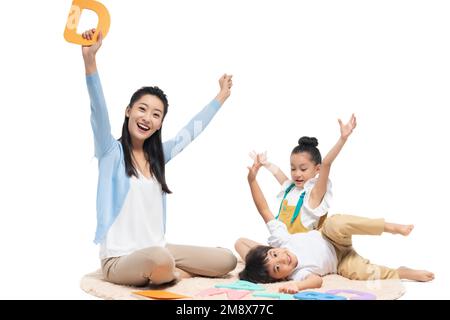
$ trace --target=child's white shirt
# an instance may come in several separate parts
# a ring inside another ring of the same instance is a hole
[[[323,238],[321,232],[314,230],[308,232],[291,234],[289,233],[285,224],[275,219],[267,222],[267,227],[271,235],[268,240],[270,246],[281,248],[286,248],[294,254],[295,254],[298,260],[298,265],[290,276],[290,279],[299,281],[304,279],[311,274],[315,274],[322,276],[333,273],[337,273],[337,258],[335,250],[332,244]]]
[[[161,184],[153,177],[149,179],[138,172],[139,179],[134,176],[130,177],[130,188],[125,200],[124,204],[118,216],[108,231],[106,237],[100,247],[100,258],[117,257],[130,254],[135,251],[149,247],[154,246],[164,247],[166,245],[164,235],[163,209]]]
[[[287,195],[286,198],[288,206],[296,206],[302,193],[305,192],[305,196],[303,202],[300,212],[300,217],[302,225],[309,230],[314,230],[318,225],[320,217],[328,213],[328,211],[331,205],[332,197],[332,183],[328,179],[326,192],[320,204],[314,209],[310,207],[309,203],[311,191],[319,178],[312,178],[305,182],[304,188],[299,188],[295,185]],[[288,180],[283,183],[281,192],[277,195],[277,199],[281,202],[286,191],[290,185],[294,183],[292,180]]]

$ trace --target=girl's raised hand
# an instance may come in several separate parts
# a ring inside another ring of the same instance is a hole
[[[357,124],[356,122],[356,118],[354,114],[353,113],[350,119],[347,124],[344,125],[341,120],[342,119],[338,119],[338,121],[340,126],[341,138],[346,140],[350,135],[355,128]]]
[[[259,155],[257,155],[252,166],[253,167],[247,167],[249,171],[248,174],[248,180],[249,182],[253,182],[256,178],[256,176],[259,170],[262,166],[263,165],[260,160]]]
[[[93,45],[89,46],[82,46],[82,51],[83,57],[86,61],[90,59],[95,59],[95,56],[102,44],[103,37],[101,32],[99,32],[97,39],[97,40]],[[84,32],[82,35],[83,38],[89,40],[93,40],[96,29],[91,29],[89,30]]]
[[[266,151],[262,153],[257,153],[254,151],[253,151],[249,153],[249,157],[250,156],[252,160],[257,161],[257,160],[264,166],[268,164],[267,156],[267,152]]]

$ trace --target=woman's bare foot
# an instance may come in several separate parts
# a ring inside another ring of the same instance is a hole
[[[384,228],[384,232],[387,232],[393,234],[400,234],[404,236],[408,236],[410,234],[414,227],[414,225],[406,225],[391,223],[387,223],[386,221]]]
[[[424,270],[418,270],[412,269],[405,267],[401,267],[397,269],[400,279],[405,279],[426,282],[430,281],[434,279],[434,273]]]
[[[181,269],[177,268],[175,268],[175,273],[177,274],[177,278],[180,280],[184,279],[191,278],[193,275]]]

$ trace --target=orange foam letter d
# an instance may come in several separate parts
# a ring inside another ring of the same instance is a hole
[[[95,41],[99,32],[102,32],[103,37],[107,37],[106,36],[109,30],[110,24],[110,16],[108,11],[104,5],[96,1],[92,0],[73,0],[72,6],[69,14],[66,26],[64,33],[64,37],[68,42],[81,45],[92,45]],[[88,9],[93,11],[97,14],[98,18],[98,24],[93,40],[89,40],[83,39],[81,35],[77,33],[77,29],[80,17],[83,9]]]

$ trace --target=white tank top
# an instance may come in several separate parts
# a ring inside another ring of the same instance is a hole
[[[127,255],[137,250],[153,246],[165,246],[163,214],[163,202],[161,184],[153,177],[149,179],[138,172],[139,177],[130,177],[130,187],[122,208],[116,219],[113,223],[100,247],[100,258],[102,259]]]

